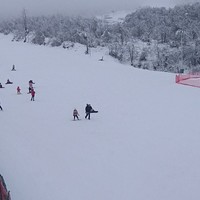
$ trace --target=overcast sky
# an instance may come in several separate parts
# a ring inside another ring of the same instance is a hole
[[[80,14],[80,15],[93,14],[106,13],[111,11],[122,10],[133,10],[136,8],[145,6],[162,7],[160,6],[169,7],[173,7],[178,4],[190,3],[200,1],[200,0],[144,0],[0,0],[0,17],[9,16],[13,16],[20,15],[25,8],[29,15],[38,15],[55,14],[59,13],[68,15],[75,14],[73,15]]]

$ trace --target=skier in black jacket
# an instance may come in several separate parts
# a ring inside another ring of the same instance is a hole
[[[90,115],[92,108],[93,107],[89,104],[87,104],[85,108],[85,114],[86,112],[85,118],[88,118],[90,121]]]
[[[0,88],[4,88],[1,83],[0,84]]]
[[[88,118],[90,121],[90,113],[96,113],[99,111],[95,111],[90,104],[87,104],[85,108],[86,115],[85,118]]]
[[[0,110],[3,111],[3,109],[0,103]]]

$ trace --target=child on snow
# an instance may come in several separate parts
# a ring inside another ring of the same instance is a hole
[[[35,93],[35,91],[32,87],[31,94],[31,101],[34,101]]]
[[[17,88],[17,94],[21,94],[21,90],[19,86]]]
[[[78,118],[79,114],[77,110],[78,109],[74,109],[73,112],[74,121],[76,118],[79,120],[79,116]]]

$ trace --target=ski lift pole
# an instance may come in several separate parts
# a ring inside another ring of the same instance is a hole
[[[181,69],[183,69],[183,30],[181,30]]]

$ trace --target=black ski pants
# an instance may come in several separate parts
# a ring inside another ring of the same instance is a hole
[[[88,118],[90,121],[90,112],[87,112],[85,118]]]

